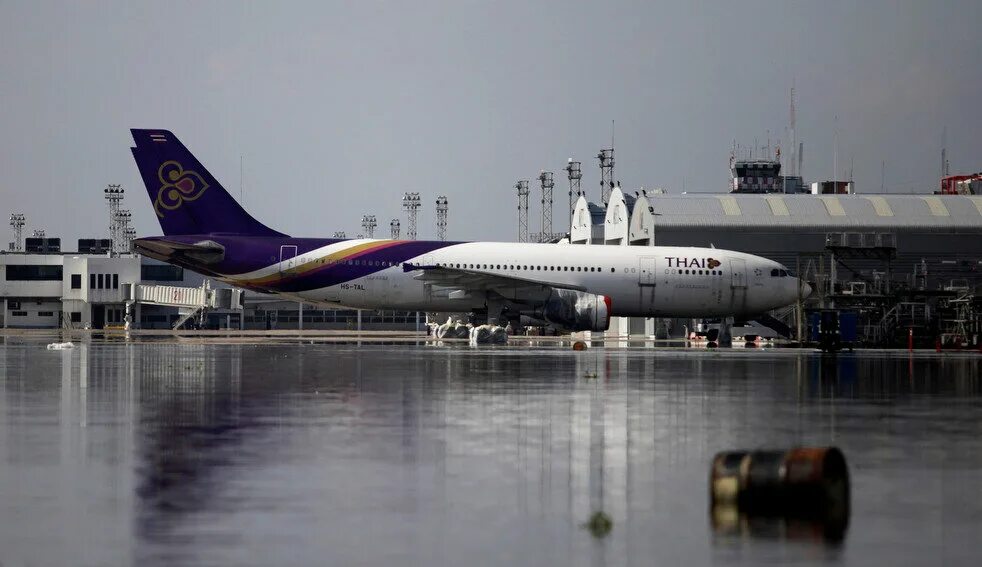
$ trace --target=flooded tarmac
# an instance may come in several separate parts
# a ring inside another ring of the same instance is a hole
[[[643,349],[493,348],[400,344],[224,344],[81,342],[72,350],[46,351],[42,340],[6,337],[0,345],[0,557],[1,565],[573,565],[836,564],[871,565],[977,564],[982,551],[982,364],[978,355],[857,353],[830,357],[798,351]],[[807,522],[710,514],[708,484],[711,460],[719,450],[837,445],[847,458],[851,480],[851,509],[842,541]]]

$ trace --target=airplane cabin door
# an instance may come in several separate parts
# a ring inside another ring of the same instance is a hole
[[[743,311],[746,302],[747,288],[746,261],[742,259],[730,258],[729,265],[731,274],[732,302],[731,308],[737,311]]]
[[[291,272],[296,268],[297,258],[297,245],[281,245],[280,250],[280,262],[279,266],[281,275],[287,274]]]
[[[656,257],[641,257],[639,260],[639,286],[652,286],[656,285]]]
[[[745,260],[739,259],[730,259],[731,282],[732,288],[746,288],[746,265]]]
[[[639,301],[640,311],[645,314],[654,314],[656,307],[655,303],[657,279],[656,257],[641,257],[639,260],[639,279],[638,283],[640,296]]]

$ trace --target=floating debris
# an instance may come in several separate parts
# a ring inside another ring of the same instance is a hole
[[[848,525],[850,496],[848,467],[844,456],[838,448],[795,448],[787,450],[721,452],[716,455],[712,463],[710,486],[712,524],[718,533],[753,532],[750,527],[774,523],[797,529],[784,529],[781,533],[797,533],[820,534],[824,539],[837,541],[843,538]]]
[[[592,514],[588,522],[582,526],[590,531],[593,536],[597,538],[602,538],[607,536],[612,531],[613,521],[609,515],[602,511],[599,511]]]

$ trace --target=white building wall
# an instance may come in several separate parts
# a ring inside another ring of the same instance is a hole
[[[626,245],[628,242],[628,232],[630,217],[630,213],[623,193],[619,187],[615,187],[610,194],[604,224],[604,243],[610,245]]]

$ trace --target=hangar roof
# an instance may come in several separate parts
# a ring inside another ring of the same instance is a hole
[[[767,194],[763,195],[707,194],[660,195],[648,195],[649,209],[637,206],[634,213],[652,215],[653,225],[665,228],[713,227],[720,228],[771,228],[784,227],[798,229],[843,230],[869,229],[948,230],[982,230],[982,196],[942,195],[801,195]]]

